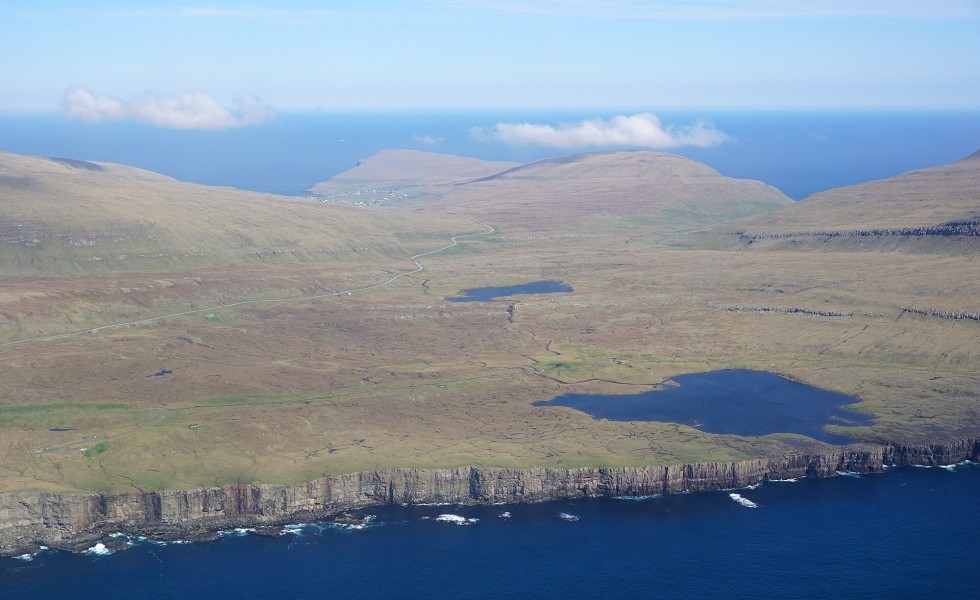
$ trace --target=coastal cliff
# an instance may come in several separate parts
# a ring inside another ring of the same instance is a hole
[[[865,473],[879,472],[888,465],[920,465],[935,466],[980,459],[980,437],[928,445],[855,445],[827,453],[802,453],[774,459],[758,459],[735,462],[700,462],[676,465],[600,468],[527,468],[463,467],[448,469],[390,469],[352,473],[293,484],[236,484],[210,488],[139,492],[122,494],[26,492],[0,494],[0,556],[34,551],[41,546],[78,551],[117,532],[163,539],[207,539],[220,530],[268,525],[325,518],[348,509],[383,504],[456,503],[467,504],[518,503],[591,496],[639,496],[744,487],[768,479],[779,479],[806,475],[826,478],[842,471]]]

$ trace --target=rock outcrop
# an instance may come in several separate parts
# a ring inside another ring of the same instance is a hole
[[[882,471],[886,465],[941,465],[980,459],[980,438],[929,445],[855,445],[828,453],[800,453],[781,458],[636,467],[586,468],[526,468],[464,467],[448,469],[393,469],[352,473],[295,484],[239,484],[191,490],[170,490],[120,494],[28,492],[0,494],[0,556],[32,551],[42,546],[79,551],[115,532],[165,539],[206,539],[219,530],[269,525],[323,518],[352,508],[382,504],[455,503],[518,503],[591,496],[635,496],[737,488],[767,480],[805,475],[827,477],[842,471],[865,473]]]

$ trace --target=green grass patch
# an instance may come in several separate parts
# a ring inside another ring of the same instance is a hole
[[[97,455],[105,453],[109,448],[109,443],[104,441],[96,444],[92,447],[86,450],[83,456],[87,458],[90,458]]]
[[[130,409],[135,407],[128,404],[107,402],[99,403],[81,403],[60,402],[56,403],[19,405],[0,407],[0,423],[4,418],[8,418],[41,412],[67,410],[103,410]]]

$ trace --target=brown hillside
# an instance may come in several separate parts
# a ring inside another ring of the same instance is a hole
[[[212,266],[258,262],[315,261],[353,253],[407,255],[472,225],[430,217],[425,222],[344,206],[330,205],[232,189],[184,183],[156,173],[115,164],[24,156],[0,152],[0,271],[4,275],[41,275],[63,273],[89,273]]]
[[[781,247],[788,243],[825,244],[829,242],[831,247],[842,247],[847,244],[895,249],[902,247],[948,249],[949,243],[973,247],[980,231],[980,151],[962,160],[946,165],[906,172],[895,177],[822,192],[776,212],[744,219],[732,227],[748,242]]]
[[[457,186],[447,197],[423,209],[470,215],[510,228],[528,230],[589,229],[599,222],[612,222],[664,231],[682,228],[701,227],[791,205],[792,201],[776,189],[757,181],[728,178],[703,164],[671,154],[645,151],[594,153],[540,161]]]
[[[445,192],[454,184],[488,176],[515,167],[519,163],[505,162],[494,162],[445,154],[408,150],[384,150],[360,162],[353,168],[315,185],[309,192],[343,202],[371,204],[391,204],[401,200],[437,196]]]

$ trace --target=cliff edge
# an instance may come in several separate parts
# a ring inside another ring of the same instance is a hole
[[[442,502],[466,504],[518,503],[592,496],[635,496],[739,488],[766,480],[803,476],[828,477],[842,471],[865,473],[881,472],[888,465],[942,465],[980,459],[980,437],[929,445],[857,445],[822,454],[803,453],[776,459],[759,459],[734,462],[704,462],[660,466],[568,469],[546,468],[517,469],[468,467],[449,469],[394,469],[360,472],[295,484],[241,484],[191,490],[111,494],[64,494],[45,492],[0,493],[0,556],[35,551],[41,546],[73,551],[82,550],[116,532],[162,539],[208,539],[221,530],[324,518],[351,508],[385,504],[413,504]]]

